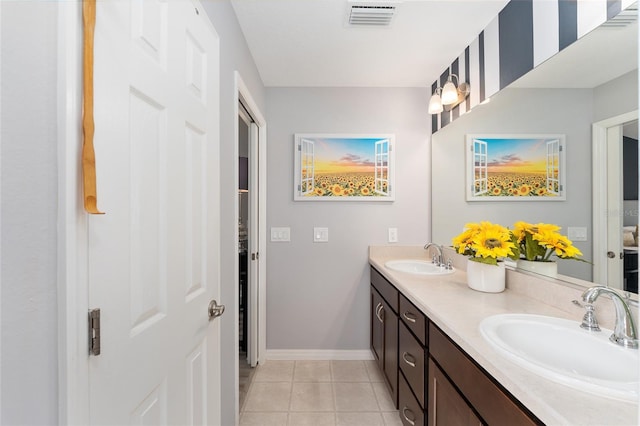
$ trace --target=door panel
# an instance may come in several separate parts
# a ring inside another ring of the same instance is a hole
[[[200,5],[186,1],[147,0],[132,2],[98,2],[97,13],[94,81],[98,188],[106,215],[91,217],[89,225],[89,306],[101,308],[102,354],[90,360],[90,423],[95,424],[219,424],[220,371],[219,360],[219,321],[209,321],[207,309],[210,300],[219,298],[219,183],[218,39],[210,23],[196,9]]]

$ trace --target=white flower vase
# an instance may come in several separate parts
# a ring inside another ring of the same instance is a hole
[[[467,262],[467,283],[470,288],[477,291],[491,293],[498,293],[505,290],[505,280],[506,272],[504,264],[500,263],[497,265],[488,264],[469,260]]]
[[[542,275],[554,278],[558,277],[557,276],[557,263],[554,261],[530,261],[523,259],[517,259],[517,269],[519,270],[531,272]]]

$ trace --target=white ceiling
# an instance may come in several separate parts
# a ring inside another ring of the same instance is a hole
[[[429,87],[495,17],[509,0],[411,0],[399,1],[367,0],[366,4],[397,4],[396,14],[390,27],[356,27],[346,24],[350,5],[357,4],[352,0],[231,0],[241,27],[265,85],[273,87]],[[593,88],[638,67],[638,30],[637,21],[623,28],[597,28],[514,83],[511,87],[532,88],[539,87]],[[637,18],[637,13],[627,11]]]
[[[346,24],[350,4],[349,0],[231,0],[237,17],[265,86],[294,87],[428,87],[498,14],[509,0],[407,0],[397,3],[397,11],[390,27],[353,27]],[[379,0],[373,0],[366,3],[384,3]]]

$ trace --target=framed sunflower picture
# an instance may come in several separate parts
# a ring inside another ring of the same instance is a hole
[[[466,135],[467,176],[466,183],[466,201],[557,201],[566,200],[565,179],[565,162],[566,152],[564,135],[552,134],[541,135]]]
[[[295,165],[294,192],[294,201],[394,201],[394,178],[395,174],[394,159],[394,135],[385,134],[346,135],[342,134],[296,134],[294,148]]]

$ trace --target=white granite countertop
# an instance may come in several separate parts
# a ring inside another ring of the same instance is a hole
[[[384,267],[385,262],[395,259],[427,259],[426,253],[422,247],[381,246],[370,247],[369,262],[411,301],[426,314],[429,319],[443,331],[517,399],[547,425],[638,425],[638,404],[620,401],[590,394],[554,382],[532,373],[503,357],[481,336],[478,326],[481,320],[492,315],[506,313],[523,313],[545,315],[575,320],[579,323],[582,314],[580,310],[571,311],[571,290],[559,289],[558,297],[566,301],[567,311],[525,295],[521,291],[509,288],[509,276],[517,276],[522,280],[522,274],[508,272],[507,288],[504,292],[495,294],[477,292],[467,286],[466,273],[460,259],[453,260],[456,271],[452,275],[436,276],[422,276],[394,271]],[[581,293],[576,289],[574,299]],[[607,361],[594,359],[594,363]],[[532,279],[525,275],[525,279]]]

